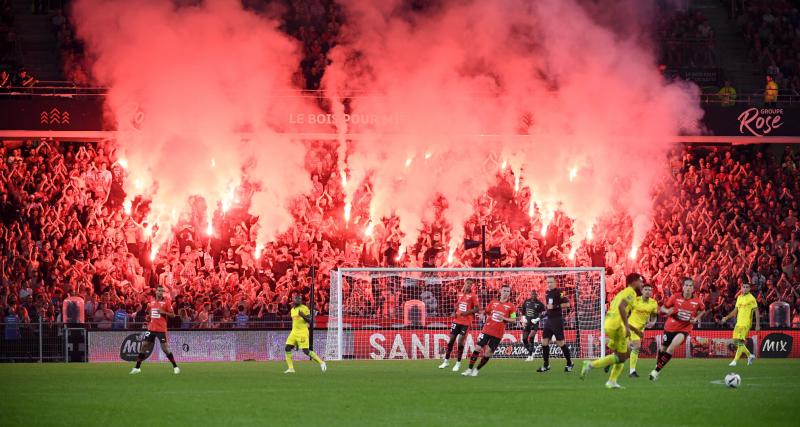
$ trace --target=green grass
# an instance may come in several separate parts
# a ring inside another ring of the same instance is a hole
[[[307,361],[295,362],[297,374],[283,375],[284,365],[277,362],[183,363],[181,375],[173,376],[169,364],[144,363],[142,375],[129,376],[130,364],[1,364],[0,374],[0,417],[4,426],[31,425],[129,426],[138,425],[180,426],[199,425],[330,426],[385,425],[441,426],[536,425],[540,426],[601,425],[659,426],[664,425],[728,426],[743,425],[758,426],[797,425],[800,396],[800,360],[757,360],[753,366],[727,367],[727,360],[673,360],[654,384],[646,378],[627,378],[627,369],[620,382],[626,390],[605,390],[606,374],[595,369],[585,381],[578,380],[578,372],[562,373],[563,361],[555,361],[551,372],[540,375],[533,371],[541,362],[527,363],[517,360],[492,360],[476,378],[465,378],[448,370],[437,370],[437,361],[423,361],[359,361],[331,362],[327,373],[322,374],[317,365]],[[736,390],[714,383],[733,370],[743,377],[743,385]],[[647,373],[654,365],[653,359],[641,361],[640,372]]]

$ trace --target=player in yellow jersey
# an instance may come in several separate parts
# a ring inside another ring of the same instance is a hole
[[[741,289],[741,293],[737,298],[734,310],[732,312],[720,319],[720,324],[724,324],[729,319],[736,316],[737,320],[733,331],[732,342],[737,345],[737,350],[734,359],[728,366],[736,366],[739,359],[744,352],[747,356],[747,365],[751,365],[756,356],[750,353],[745,344],[750,330],[752,326],[752,319],[754,312],[756,320],[755,330],[760,331],[760,316],[756,299],[750,292],[750,283],[743,283]]]
[[[631,331],[630,342],[631,352],[629,365],[629,377],[639,377],[636,368],[639,353],[643,336],[633,330],[635,329],[643,333],[645,329],[653,326],[657,318],[658,308],[658,304],[652,297],[652,286],[649,284],[643,284],[641,288],[641,297],[637,297],[634,301],[628,324],[632,327]]]
[[[292,329],[286,341],[285,353],[285,357],[288,368],[284,373],[295,373],[292,357],[292,351],[295,349],[300,349],[308,356],[315,361],[320,364],[322,372],[326,372],[327,367],[325,362],[321,360],[315,352],[309,347],[309,330],[308,326],[311,320],[311,314],[309,308],[302,304],[302,295],[295,293],[292,298],[293,306],[290,312],[292,320]]]
[[[637,273],[632,273],[626,276],[627,287],[618,293],[611,302],[605,320],[604,331],[608,339],[607,345],[613,353],[590,362],[584,360],[580,376],[583,380],[592,368],[601,368],[613,365],[605,387],[610,389],[623,388],[616,382],[624,367],[624,363],[629,356],[628,339],[633,332],[640,336],[642,332],[629,324],[629,316],[638,292],[643,284],[642,276]]]

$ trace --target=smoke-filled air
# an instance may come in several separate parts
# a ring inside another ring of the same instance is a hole
[[[464,225],[476,212],[476,201],[506,179],[513,191],[531,195],[522,209],[545,229],[558,210],[573,220],[572,255],[584,239],[591,239],[603,217],[622,213],[629,217],[633,230],[630,240],[632,258],[652,222],[653,188],[667,170],[666,155],[677,134],[694,132],[701,115],[696,87],[684,82],[666,82],[659,72],[647,30],[652,2],[626,2],[628,22],[610,21],[602,13],[604,3],[570,0],[436,1],[426,2],[341,0],[345,21],[330,52],[319,92],[304,96],[289,96],[301,90],[293,77],[301,62],[300,42],[281,31],[281,9],[258,13],[243,8],[238,1],[204,1],[178,6],[163,0],[137,1],[79,0],[72,10],[79,37],[85,41],[96,83],[108,87],[108,123],[116,123],[118,141],[127,172],[127,204],[137,196],[151,201],[147,225],[155,228],[153,254],[170,237],[168,231],[185,215],[198,214],[190,206],[197,195],[204,201],[207,232],[213,233],[215,220],[234,204],[244,204],[259,221],[257,245],[264,246],[292,224],[292,200],[312,188],[311,174],[303,165],[312,139],[328,139],[338,146],[336,179],[344,195],[342,222],[368,236],[388,218],[399,220],[401,235],[397,259],[418,239],[420,229],[440,214],[449,228],[442,237],[451,259],[465,236]],[[332,123],[314,127],[291,118],[331,113]]]

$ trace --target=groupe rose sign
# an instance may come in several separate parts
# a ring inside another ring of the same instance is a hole
[[[738,116],[739,123],[739,132],[743,134],[745,130],[749,131],[752,135],[761,137],[766,136],[776,129],[783,125],[782,118],[784,111],[779,108],[775,109],[763,108],[761,109],[753,107],[746,110]]]

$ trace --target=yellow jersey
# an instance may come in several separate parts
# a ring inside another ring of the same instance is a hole
[[[645,301],[640,297],[636,297],[634,301],[631,317],[629,319],[629,324],[634,327],[641,330],[649,320],[650,316],[657,314],[658,308],[658,304],[652,297]]]
[[[757,302],[754,296],[750,293],[738,296],[736,301],[737,317],[736,327],[745,327],[749,328],[752,324],[752,319],[753,311],[757,309]]]
[[[629,315],[633,307],[633,303],[637,297],[636,292],[632,287],[627,287],[615,296],[610,304],[606,317],[607,321],[617,321],[621,320],[619,311],[619,307],[622,301],[627,301],[626,311]]]
[[[302,314],[306,316],[310,316],[310,311],[308,307],[302,304],[298,306],[291,309],[290,313],[292,320],[292,327],[291,334],[307,334],[309,330],[308,323],[301,315]]]

